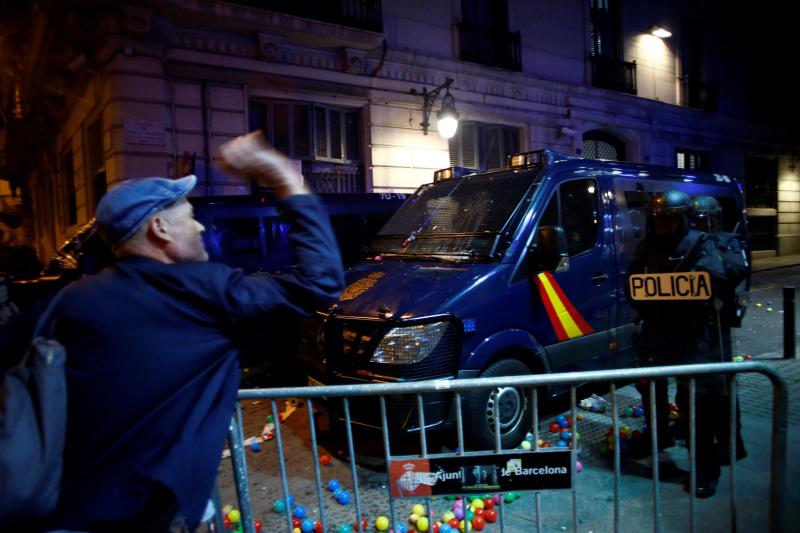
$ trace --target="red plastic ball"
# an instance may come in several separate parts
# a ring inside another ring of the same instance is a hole
[[[323,529],[322,524],[320,520],[317,520],[315,523],[314,528],[314,532],[317,533],[323,533]]]
[[[302,524],[302,520],[298,518],[294,517],[292,517],[292,524],[294,528],[300,528]]]
[[[331,458],[328,454],[324,454],[320,456],[319,460],[320,464],[326,466],[330,464],[331,462]]]
[[[488,497],[484,499],[484,509],[486,510],[491,509],[494,507],[495,503],[493,499],[494,498]]]
[[[256,531],[256,533],[260,533],[263,526],[263,524],[261,520],[254,520],[254,527]]]
[[[366,519],[362,519],[362,526],[361,531],[365,532],[369,530],[369,524],[367,520]],[[354,522],[354,526],[353,528],[355,532],[359,532],[358,522]]]
[[[223,518],[224,527],[227,529],[231,527],[231,522],[227,515]]]
[[[459,529],[460,527],[460,522],[457,518],[453,518],[449,520],[448,523],[451,527],[452,528]]]
[[[480,531],[483,530],[486,524],[485,518],[481,516],[476,516],[473,518],[472,523],[473,529]]]
[[[558,433],[562,430],[559,424],[555,422],[552,422],[549,427],[549,431],[552,433]]]
[[[484,514],[483,518],[484,518],[486,522],[490,523],[494,523],[497,519],[498,515],[497,516],[497,511],[493,509],[487,509]]]
[[[440,531],[440,523],[437,521],[432,524],[431,529],[432,533],[439,533]]]

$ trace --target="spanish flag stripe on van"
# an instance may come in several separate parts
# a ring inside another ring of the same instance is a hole
[[[562,341],[579,337],[594,331],[578,312],[550,273],[539,273],[536,279],[540,295],[558,340]]]

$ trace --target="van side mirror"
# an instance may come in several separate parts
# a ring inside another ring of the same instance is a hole
[[[543,226],[538,228],[536,243],[529,251],[529,255],[532,265],[537,272],[548,271],[563,272],[569,270],[569,260],[567,244],[565,233],[562,227],[558,226]]]

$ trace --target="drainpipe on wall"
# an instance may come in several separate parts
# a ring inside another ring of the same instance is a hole
[[[201,83],[201,99],[202,113],[203,145],[205,196],[211,196],[213,189],[213,177],[211,171],[211,162],[209,140],[209,127],[210,117],[208,87],[208,82],[204,79]]]

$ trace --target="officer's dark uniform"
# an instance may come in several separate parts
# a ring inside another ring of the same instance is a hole
[[[652,226],[646,237],[637,246],[628,274],[708,271],[713,280],[723,279],[725,274],[716,246],[702,232],[690,231],[688,226],[689,196],[679,191],[668,191],[656,196],[652,203]],[[717,362],[721,360],[718,349],[714,354],[711,344],[709,322],[712,310],[711,303],[703,301],[643,301],[631,300],[631,304],[638,313],[642,321],[636,344],[640,365],[647,366]],[[714,435],[712,427],[714,398],[723,392],[724,379],[716,376],[706,376],[696,379],[697,391],[696,414],[697,442],[697,497],[713,496],[720,470],[714,447]],[[656,417],[655,426],[658,436],[658,449],[662,450],[674,445],[669,429],[667,387],[667,380],[656,380]],[[645,383],[638,386],[643,398],[648,427],[654,428],[649,409],[649,386]],[[650,438],[646,437],[639,441],[649,446]]]
[[[750,273],[750,266],[739,239],[736,234],[722,231],[720,221],[722,210],[716,199],[710,196],[702,195],[691,198],[691,225],[699,230],[704,231],[720,252],[725,270],[725,280],[719,283],[716,298],[721,305],[719,312],[712,316],[710,341],[713,351],[719,351],[720,343],[722,356],[725,361],[730,361],[733,354],[731,327],[741,327],[743,309],[738,305],[737,288],[745,282]],[[726,389],[723,394],[717,398],[721,403],[718,407],[715,428],[717,451],[721,464],[730,464],[730,399]],[[741,424],[737,398],[736,405],[736,452],[737,460],[744,458],[747,454],[741,434]],[[683,412],[688,408],[688,397],[684,400],[680,395],[676,395],[676,402]]]

